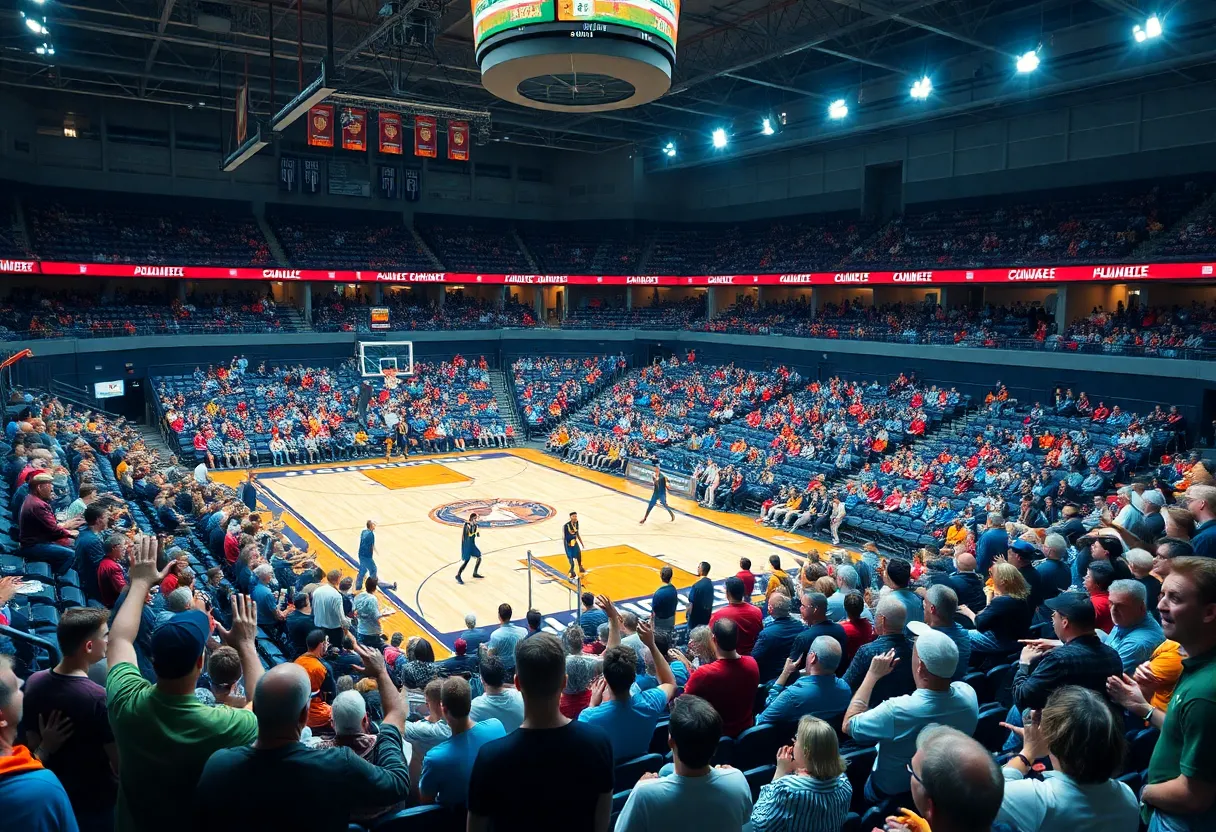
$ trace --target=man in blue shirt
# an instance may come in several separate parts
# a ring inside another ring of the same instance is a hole
[[[805,628],[805,624],[798,618],[790,617],[790,599],[782,593],[775,592],[771,595],[768,603],[770,618],[761,631],[752,649],[751,655],[759,667],[761,682],[766,682],[775,678],[781,673],[783,664],[789,655],[795,639]]]
[[[612,606],[607,604],[610,631],[608,645],[603,656],[603,676],[594,683],[589,707],[580,713],[578,721],[591,724],[604,730],[611,740],[614,758],[618,762],[646,754],[658,720],[665,715],[676,690],[675,679],[666,657],[655,648],[654,631],[648,622],[638,623],[638,636],[651,654],[658,686],[632,695],[631,690],[636,679],[637,655],[632,648],[620,644],[620,617]]]
[[[1193,485],[1186,490],[1179,502],[1189,510],[1195,521],[1196,527],[1190,542],[1196,556],[1209,557],[1216,557],[1216,487],[1204,485]]]
[[[89,505],[84,512],[85,528],[79,532],[75,545],[76,560],[75,565],[80,578],[81,587],[87,598],[94,599],[99,597],[97,574],[98,567],[106,554],[101,534],[105,531],[108,520],[106,510],[96,505]]]
[[[281,622],[285,621],[286,615],[279,607],[279,600],[269,586],[274,577],[273,568],[268,564],[262,563],[254,571],[256,582],[251,592],[251,598],[256,605],[258,625],[270,633],[274,633],[279,630]]]
[[[0,655],[0,804],[3,808],[5,828],[25,830],[32,832],[77,832],[78,827],[70,801],[58,778],[34,758],[26,746],[16,744],[17,730],[22,718],[23,700],[20,681],[14,674],[9,656]]]
[[[996,557],[1005,555],[1008,548],[1008,538],[1004,523],[1004,519],[1000,514],[992,513],[987,515],[986,528],[977,538],[975,555],[977,564],[976,571],[980,576],[986,576]]]
[[[527,630],[511,623],[513,610],[510,604],[502,603],[498,609],[498,614],[500,626],[492,632],[488,641],[488,647],[500,660],[508,673],[513,673],[515,666],[514,656],[516,645],[528,635]]]
[[[365,576],[378,577],[378,571],[374,560],[375,548],[375,536],[376,522],[368,519],[365,530],[361,531],[358,553],[358,570],[355,583],[356,590],[362,590]],[[380,588],[387,590],[396,590],[396,583],[383,583]]]
[[[505,737],[506,733],[500,721],[493,718],[478,723],[470,722],[471,694],[468,682],[459,676],[454,676],[443,681],[440,697],[442,714],[451,731],[451,737],[428,751],[423,759],[419,787],[421,802],[425,804],[437,803],[444,806],[463,808],[467,801],[468,786],[474,762],[481,747],[488,742]]]
[[[710,567],[709,562],[701,562],[698,567],[698,579],[691,588],[688,595],[687,623],[690,632],[697,626],[708,625],[712,612],[714,601],[714,589],[713,582],[708,578]]]
[[[923,603],[921,599],[915,592],[908,588],[911,580],[911,564],[907,560],[900,558],[894,558],[888,561],[883,576],[885,585],[891,589],[888,597],[894,598],[903,603],[907,611],[905,622],[918,621],[923,621]]]
[[[488,640],[488,635],[482,630],[477,628],[477,619],[475,614],[469,613],[465,617],[466,630],[461,633],[457,638],[465,640],[468,654],[475,658],[478,656],[480,646]]]
[[[797,722],[803,715],[812,715],[828,721],[843,714],[848,706],[852,693],[847,683],[835,676],[843,655],[839,643],[830,636],[822,635],[812,641],[805,661],[806,675],[798,678],[799,662],[788,658],[780,675],[769,691],[764,710],[756,719],[756,724]]]
[[[607,623],[607,617],[604,612],[595,607],[595,596],[590,592],[583,592],[580,599],[582,606],[579,617],[579,622],[584,632],[584,643],[589,644],[595,642],[600,625]]]
[[[672,584],[673,572],[671,566],[664,566],[659,573],[663,584],[655,591],[652,600],[652,621],[654,629],[671,632],[675,629],[675,616],[678,604],[678,597],[676,589]],[[583,629],[586,633],[586,624]]]
[[[1114,626],[1108,635],[1104,636],[1099,632],[1099,637],[1119,654],[1126,674],[1133,674],[1142,663],[1149,661],[1155,651],[1165,639],[1161,625],[1149,614],[1146,606],[1147,590],[1143,584],[1133,578],[1112,582],[1109,591],[1110,611]]]

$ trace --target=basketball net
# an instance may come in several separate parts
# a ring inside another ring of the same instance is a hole
[[[385,389],[394,390],[399,386],[398,373],[398,368],[386,367],[381,370],[384,380]]]

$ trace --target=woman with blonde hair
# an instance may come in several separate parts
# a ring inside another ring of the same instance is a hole
[[[762,788],[752,811],[751,824],[754,832],[838,832],[847,817],[853,790],[845,773],[846,763],[840,754],[836,732],[828,723],[810,715],[800,718],[794,745],[781,748],[777,753],[775,774],[772,782]]]
[[[976,656],[1007,655],[1019,649],[1019,639],[1027,637],[1033,612],[1028,601],[1030,590],[1026,580],[1015,566],[1001,560],[994,565],[991,571],[991,589],[985,589],[990,596],[986,608],[977,614],[964,605],[957,610],[971,619],[976,629],[967,631],[972,643],[972,665],[976,664]]]

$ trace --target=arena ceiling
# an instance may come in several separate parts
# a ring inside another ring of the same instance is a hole
[[[251,109],[263,118],[282,105],[315,75],[332,27],[333,57],[344,73],[342,90],[370,98],[390,97],[489,112],[492,129],[481,138],[595,153],[627,145],[673,166],[886,129],[923,120],[971,113],[1119,83],[1198,83],[1216,78],[1216,3],[1179,2],[1167,9],[1146,0],[687,0],[681,8],[677,70],[670,92],[651,104],[629,110],[594,114],[563,114],[526,109],[503,102],[483,90],[472,52],[470,0],[37,0],[0,0],[0,86],[31,90],[47,89],[176,105],[232,108],[235,89],[248,72]],[[42,9],[55,55],[36,53],[42,40],[23,28],[21,10]],[[1131,30],[1156,13],[1164,23],[1163,36],[1136,44]],[[1013,69],[1017,56],[1036,49],[1043,62],[1036,72],[1020,75]],[[930,77],[934,91],[922,102],[909,97],[910,85],[921,77]],[[709,136],[720,126],[735,140],[725,149],[710,153]],[[826,117],[830,102],[845,101],[850,115],[837,121]],[[765,116],[778,128],[775,136],[760,134]],[[677,157],[662,158],[667,141],[680,147]]]

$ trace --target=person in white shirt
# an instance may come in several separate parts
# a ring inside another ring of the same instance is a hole
[[[206,485],[209,481],[207,464],[206,466],[205,461],[200,463],[195,467],[193,476],[196,482],[200,485]]]
[[[668,743],[673,752],[675,772],[663,778],[651,773],[645,774],[633,789],[616,823],[616,832],[667,832],[695,827],[700,832],[737,832],[749,822],[752,806],[751,791],[743,772],[729,766],[714,767],[710,764],[723,730],[721,717],[707,701],[697,696],[685,695],[675,700],[671,711]]]
[[[488,655],[480,661],[480,674],[485,692],[472,700],[469,718],[476,723],[491,719],[498,719],[502,724],[505,733],[509,734],[519,728],[524,718],[524,705],[521,693],[514,687],[507,687],[507,674],[503,663],[498,656]]]
[[[1053,691],[1041,712],[1033,711],[1024,728],[1008,726],[1023,738],[1022,750],[1001,769],[1006,782],[998,821],[1040,832],[1135,832],[1139,827],[1139,802],[1128,785],[1113,778],[1122,770],[1124,758],[1123,720],[1117,720],[1108,704],[1097,692],[1071,684]],[[1032,764],[1043,757],[1050,757],[1052,770],[1043,772],[1043,780],[1025,778]]]
[[[958,662],[958,648],[950,637],[921,622],[909,622],[907,626],[916,638],[912,654],[912,670],[917,690],[912,694],[890,698],[871,709],[868,702],[878,681],[890,672],[897,660],[894,650],[873,657],[870,669],[857,690],[843,720],[844,732],[860,742],[878,744],[877,758],[864,792],[868,802],[905,805],[912,786],[908,766],[916,750],[917,735],[929,724],[938,724],[954,728],[968,735],[973,733],[978,721],[978,700],[974,689],[964,682],[951,682]]]

